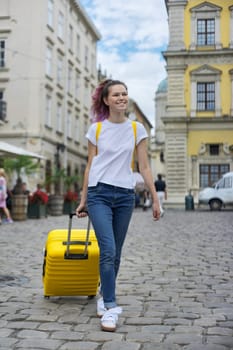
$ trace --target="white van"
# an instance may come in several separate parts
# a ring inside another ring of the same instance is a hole
[[[199,204],[205,204],[209,205],[211,210],[221,210],[222,206],[233,205],[233,172],[229,172],[225,174],[224,174],[222,178],[212,187],[208,187],[199,192]]]

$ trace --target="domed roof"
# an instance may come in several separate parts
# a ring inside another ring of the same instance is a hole
[[[157,93],[162,92],[167,92],[167,84],[168,86],[167,82],[167,78],[166,78],[162,80],[159,84],[157,91]]]

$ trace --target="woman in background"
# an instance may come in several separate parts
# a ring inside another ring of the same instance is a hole
[[[0,209],[2,209],[6,217],[5,223],[12,223],[13,221],[10,214],[9,210],[8,210],[6,201],[7,199],[7,183],[6,176],[5,172],[3,168],[0,168]],[[0,217],[0,224],[2,223],[1,216]]]

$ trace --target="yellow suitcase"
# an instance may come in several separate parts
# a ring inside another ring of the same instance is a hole
[[[83,229],[72,229],[72,217],[76,214],[72,212],[69,216],[69,225],[68,230],[62,229],[58,229],[50,231],[47,238],[44,255],[43,274],[44,297],[57,296],[94,296],[97,294],[99,283],[99,249],[94,230],[90,230],[90,219],[88,219],[88,225],[87,230]]]

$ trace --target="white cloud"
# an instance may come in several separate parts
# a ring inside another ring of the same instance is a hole
[[[81,0],[81,3],[103,37],[98,45],[98,55],[97,60],[103,70],[107,72],[108,76],[122,80],[128,85],[129,91],[129,96],[133,98],[153,125],[155,118],[155,109],[154,98],[159,82],[166,76],[165,63],[161,53],[167,45],[168,35],[167,14],[164,0],[146,0],[144,5],[142,2],[133,0]]]

